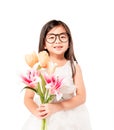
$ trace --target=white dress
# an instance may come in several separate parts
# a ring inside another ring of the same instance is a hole
[[[57,112],[49,117],[47,119],[48,130],[91,130],[91,127],[89,117],[88,111],[85,105],[86,104],[83,104],[73,109],[65,111],[61,111]],[[55,71],[55,74],[61,77],[64,77],[64,81],[63,86],[65,86],[61,88],[61,92],[63,93],[63,98],[65,99],[63,100],[68,99],[74,96],[75,96],[76,87],[74,86],[72,78],[72,73],[70,65],[70,64],[69,60],[65,65],[61,67],[57,67]],[[25,123],[22,129],[23,130],[40,130],[41,126],[41,120],[36,117],[35,116],[31,114],[29,118]],[[37,98],[35,101],[38,103],[38,102]]]

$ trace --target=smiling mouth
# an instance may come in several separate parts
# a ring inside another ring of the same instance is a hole
[[[57,47],[53,47],[56,48],[64,48],[61,46],[55,46]]]

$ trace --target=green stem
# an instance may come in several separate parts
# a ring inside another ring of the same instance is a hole
[[[49,90],[46,90],[45,99],[45,103],[49,103],[47,101],[49,94]]]
[[[47,130],[47,124],[46,119],[42,119],[42,123],[41,130]]]

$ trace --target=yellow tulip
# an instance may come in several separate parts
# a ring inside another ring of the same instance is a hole
[[[46,51],[42,51],[38,53],[38,60],[40,64],[41,67],[43,68],[47,68],[48,66],[49,60],[49,56],[47,52]]]
[[[26,54],[25,56],[25,60],[27,64],[31,67],[33,67],[38,61],[38,57],[36,53],[34,52],[30,53],[32,54]]]

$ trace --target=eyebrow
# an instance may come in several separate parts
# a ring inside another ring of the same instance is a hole
[[[46,34],[49,35],[57,35],[59,34],[51,33]],[[67,32],[61,32],[63,33],[58,33],[61,34],[67,34]]]

